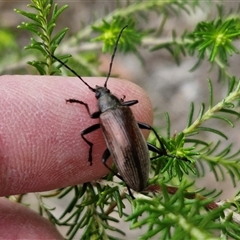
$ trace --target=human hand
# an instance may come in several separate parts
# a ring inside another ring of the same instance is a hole
[[[66,99],[73,98],[81,100],[89,104],[90,112],[97,111],[97,102],[92,92],[77,78],[51,76],[1,76],[0,81],[1,85],[0,92],[0,165],[0,196],[43,191],[74,185],[98,179],[106,175],[108,171],[101,161],[102,154],[106,147],[105,143],[100,130],[89,134],[88,139],[94,143],[93,150],[93,165],[89,167],[88,156],[89,146],[81,139],[80,132],[98,121],[90,118],[84,106],[77,104],[66,103]],[[52,225],[46,220],[28,208],[0,197],[0,239],[61,239],[61,237]],[[108,86],[112,93],[120,98],[126,96],[125,101],[138,99],[140,103],[131,107],[138,121],[152,124],[152,110],[150,102],[145,93],[137,86],[128,81],[109,79]],[[102,86],[105,78],[87,78],[83,78],[92,86],[98,85]]]

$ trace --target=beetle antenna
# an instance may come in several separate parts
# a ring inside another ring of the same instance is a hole
[[[105,82],[104,85],[105,89],[107,87],[107,83],[111,73],[113,62],[117,49],[118,43],[122,34],[122,33],[127,26],[128,28],[128,25],[127,25],[123,27],[120,32],[117,39],[114,47],[113,54],[112,54],[110,63],[109,68],[108,74]]]
[[[71,72],[81,80],[91,91],[95,92],[96,90],[90,86],[87,82],[85,82],[79,74],[68,66],[68,65],[58,58],[52,54],[50,53],[48,49],[46,49],[46,45],[43,43],[43,45],[47,53],[58,62],[60,63]]]

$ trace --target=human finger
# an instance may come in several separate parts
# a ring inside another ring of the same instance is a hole
[[[53,76],[3,76],[0,79],[1,83],[0,98],[0,195],[6,195],[49,190],[90,181],[98,179],[106,175],[108,171],[101,161],[102,154],[106,147],[102,134],[100,130],[88,134],[87,138],[94,143],[93,150],[93,165],[89,166],[88,158],[89,152],[89,147],[80,136],[80,132],[84,129],[99,121],[96,119],[91,119],[83,105],[66,103],[66,99],[73,98],[78,99],[89,104],[90,111],[93,112],[97,110],[95,95],[77,78]],[[132,82],[116,79],[109,79],[108,88],[119,98],[126,96],[125,101],[137,99],[140,103],[131,107],[138,121],[152,124],[152,109],[149,99],[143,90]],[[85,80],[92,86],[98,85],[102,86],[105,78],[87,78],[86,76]]]
[[[12,202],[2,197],[0,199],[0,217],[1,215],[0,222],[0,240],[3,239],[49,239],[56,240],[63,239],[53,224],[52,224],[46,219],[42,217],[38,214],[29,208],[17,203]]]

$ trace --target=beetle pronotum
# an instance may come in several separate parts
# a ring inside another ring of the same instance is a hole
[[[63,65],[80,79],[91,91],[95,93],[95,96],[98,102],[99,111],[92,113],[91,114],[89,109],[88,104],[76,99],[69,99],[65,102],[76,103],[84,105],[88,113],[91,118],[99,118],[100,122],[89,127],[81,132],[81,136],[85,142],[89,145],[89,160],[91,166],[92,164],[92,153],[93,143],[86,139],[85,135],[101,128],[107,147],[103,154],[102,159],[103,164],[109,169],[111,170],[106,163],[107,159],[111,156],[116,167],[120,175],[119,177],[124,180],[127,186],[136,191],[141,191],[146,187],[148,179],[149,173],[150,159],[148,151],[150,150],[156,152],[161,156],[164,155],[168,155],[164,146],[155,130],[149,125],[136,121],[134,116],[129,106],[131,106],[138,103],[138,100],[133,100],[124,102],[124,99],[120,99],[113,95],[107,87],[107,83],[110,76],[113,62],[121,34],[127,26],[124,26],[120,32],[116,41],[113,53],[111,58],[108,75],[103,86],[92,87],[86,82],[78,74],[59,59],[53,55],[51,55],[52,57]],[[152,130],[160,143],[161,149],[158,148],[151,144],[146,142],[140,129],[145,129]]]

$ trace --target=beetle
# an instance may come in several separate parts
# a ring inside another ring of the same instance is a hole
[[[142,191],[147,185],[149,174],[150,163],[149,150],[155,152],[160,156],[164,155],[169,156],[167,153],[165,148],[156,131],[149,125],[141,122],[137,122],[130,108],[130,106],[137,104],[139,100],[132,100],[124,102],[125,96],[120,99],[113,95],[107,87],[108,80],[109,80],[116,51],[122,33],[127,26],[124,26],[121,30],[116,41],[110,63],[107,77],[103,86],[97,86],[94,88],[84,81],[81,76],[59,59],[51,54],[52,57],[63,65],[75,75],[94,93],[98,103],[98,111],[91,114],[88,104],[80,100],[74,99],[69,99],[65,102],[83,104],[91,118],[99,118],[99,123],[92,125],[81,132],[81,136],[85,142],[89,145],[89,157],[88,161],[92,166],[92,152],[93,144],[84,136],[98,129],[101,129],[106,143],[107,147],[102,156],[102,162],[111,172],[112,170],[106,163],[108,158],[111,156],[119,174],[115,174],[126,183],[127,187],[137,191]],[[147,143],[140,129],[145,129],[153,131],[161,146],[161,149],[149,143]]]

